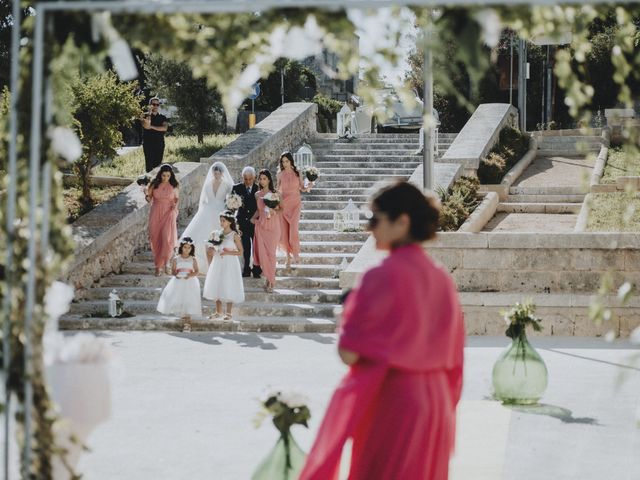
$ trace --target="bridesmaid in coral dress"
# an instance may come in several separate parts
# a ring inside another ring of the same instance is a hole
[[[178,192],[178,182],[170,165],[164,164],[160,168],[155,178],[149,185],[145,199],[152,204],[149,219],[149,237],[155,265],[155,275],[160,276],[164,269],[168,269],[167,264],[173,256],[177,241],[177,206],[179,197]]]
[[[279,213],[280,207],[272,208],[267,208],[262,198],[269,193],[276,194],[271,174],[268,169],[264,169],[259,172],[258,179],[258,183],[260,190],[255,194],[257,202],[257,209],[250,222],[255,223],[254,244],[254,265],[259,266],[266,278],[266,282],[264,288],[266,292],[272,292],[275,285],[276,263],[276,252],[280,238],[280,224]]]
[[[351,368],[335,391],[299,480],[328,480],[337,478],[343,445],[347,439],[353,439],[349,480],[387,480],[392,479],[447,480],[450,455],[454,446],[456,409],[462,390],[464,330],[462,315],[455,285],[448,273],[425,254],[421,242],[435,236],[438,220],[438,208],[413,185],[403,182],[382,189],[374,196],[369,227],[379,249],[390,250],[390,254],[380,265],[369,270],[346,300],[338,347],[339,356]]]
[[[291,267],[291,261],[298,264],[300,255],[299,225],[302,204],[300,191],[306,192],[310,189],[305,189],[303,181],[299,171],[295,165],[293,155],[289,152],[284,152],[281,156],[279,162],[279,172],[277,176],[277,188],[282,200],[282,210],[279,215],[281,227],[280,247],[284,250],[287,256],[286,265],[287,270]]]

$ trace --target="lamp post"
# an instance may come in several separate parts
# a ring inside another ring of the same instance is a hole
[[[424,53],[423,76],[423,146],[423,187],[425,191],[434,189],[434,176],[433,133],[434,129],[433,108],[433,62],[431,46],[431,19],[428,18],[424,33]]]

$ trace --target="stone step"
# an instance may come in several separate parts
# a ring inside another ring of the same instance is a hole
[[[571,194],[569,195],[509,195],[506,200],[506,203],[574,203],[583,202],[585,195]]]
[[[342,293],[341,289],[296,289],[277,286],[272,293],[266,293],[261,287],[245,287],[245,293],[246,301],[253,302],[263,301],[276,303],[285,302],[289,303],[293,302],[298,303],[329,303],[334,304],[339,303]],[[117,293],[120,298],[125,301],[140,300],[158,302],[162,291],[161,287],[152,288],[141,286],[123,287],[117,289]],[[84,300],[93,301],[106,301],[110,292],[114,289],[107,287],[96,287],[88,290]]]
[[[300,228],[309,231],[324,231],[331,232],[333,229],[334,223],[333,219],[317,220],[311,220],[301,219],[299,224]],[[363,230],[367,222],[365,219],[361,219],[358,223]]]
[[[334,333],[336,328],[335,319],[327,317],[295,316],[272,317],[239,315],[234,311],[234,318],[230,321],[224,321],[219,319],[211,320],[204,318],[191,320],[193,331],[227,331],[246,332],[329,333]],[[180,331],[182,327],[182,321],[174,317],[164,316],[157,314],[145,314],[127,318],[94,317],[88,318],[77,315],[66,315],[60,318],[59,327],[63,330],[118,330],[141,331],[157,330],[162,331]]]
[[[313,200],[303,199],[303,211],[324,210],[340,210],[346,207],[348,201],[327,201]],[[353,203],[360,208],[365,208],[367,204],[365,200],[359,201],[354,200]]]
[[[284,302],[274,303],[261,301],[255,302],[249,300],[233,306],[233,314],[240,316],[266,316],[270,317],[281,316],[291,316],[298,317],[303,316],[333,318],[335,308],[337,304],[328,303],[308,304],[304,303]],[[80,303],[71,304],[69,315],[75,315],[104,317],[108,317],[108,300],[91,300]],[[142,300],[131,300],[125,302],[124,311],[132,315],[157,313],[157,302]],[[203,316],[207,317],[215,311],[215,302],[203,299]]]
[[[537,187],[521,186],[514,186],[509,189],[509,195],[579,195],[586,194],[588,190],[588,187],[578,186],[541,186]]]
[[[147,288],[164,288],[169,280],[170,276],[166,275],[158,277],[154,275],[136,274],[113,274],[104,277],[98,282],[98,286],[115,288],[143,286]],[[315,288],[328,289],[334,289],[339,288],[339,280],[331,276],[327,277],[316,277],[312,276],[304,277],[303,275],[295,276],[285,276],[281,275],[276,277],[276,285],[280,288],[296,288],[311,289]],[[264,282],[263,279],[245,278],[243,279],[245,287],[252,287],[261,288]],[[202,275],[198,277],[202,288],[205,277]]]
[[[344,232],[322,231],[305,231],[301,230],[299,233],[301,241],[355,241],[365,242],[369,235],[369,232],[364,231],[360,232]]]
[[[381,162],[385,163],[404,162],[408,162],[412,161],[417,162],[421,161],[422,156],[409,154],[401,155],[361,155],[357,154],[351,155],[331,154],[316,157],[315,163],[321,166],[323,162],[366,162],[370,164]]]
[[[349,198],[355,202],[359,201],[365,203],[369,200],[370,196],[368,189],[361,189],[356,191],[355,189],[315,189],[310,193],[305,194],[304,201],[343,201],[348,202]]]
[[[543,136],[538,138],[538,144],[568,144],[589,143],[596,143],[601,144],[603,141],[601,136],[585,135],[586,136],[578,135],[566,136]]]
[[[343,168],[363,170],[376,169],[388,169],[393,168],[410,169],[414,170],[421,162],[421,158],[416,157],[416,160],[408,162],[401,161],[395,162],[391,162],[387,161],[383,162],[376,162],[360,161],[356,162],[350,161],[324,161],[320,160],[315,163],[315,166],[320,169],[321,174],[328,169],[336,169]]]
[[[412,175],[415,169],[414,167],[401,168],[397,167],[366,168],[366,170],[362,168],[347,168],[331,167],[320,169],[320,176],[318,182],[328,179],[334,179],[326,177],[336,177],[343,178],[346,176],[362,177],[383,176],[392,176],[397,175],[408,176]]]
[[[361,144],[357,145],[351,144],[334,144],[312,147],[313,152],[316,157],[328,154],[347,154],[350,152],[355,152],[359,154],[366,155],[371,153],[380,152],[379,154],[403,155],[412,154],[418,148],[418,144],[398,144],[381,143],[377,144]]]
[[[333,265],[340,263],[343,257],[347,258],[348,261],[351,261],[355,255],[355,253],[342,253],[338,256],[335,252],[306,252],[302,251],[300,255],[299,260],[299,264],[304,265],[328,264]],[[153,261],[153,258],[150,252],[144,252],[135,256],[129,265],[135,265],[136,272],[145,272],[140,265],[151,265]],[[284,255],[282,258],[278,257],[278,264],[284,267],[285,260]]]
[[[347,176],[343,176],[341,180],[340,179],[330,180],[332,179],[319,178],[313,190],[320,188],[327,189],[333,189],[337,188],[344,189],[364,189],[368,188],[382,179],[378,176],[371,175],[365,180],[351,180],[351,177]],[[400,178],[408,178],[406,177],[397,177]]]
[[[500,203],[497,208],[497,212],[514,213],[545,213],[556,214],[573,213],[571,214],[579,213],[582,207],[582,203],[517,203]]]
[[[367,169],[365,174],[362,169],[353,171],[359,173],[350,173],[348,174],[343,171],[338,171],[335,169],[331,169],[326,171],[328,172],[320,171],[321,175],[316,182],[316,186],[328,182],[338,182],[342,181],[346,186],[346,181],[351,182],[362,182],[367,183],[374,182],[381,178],[388,177],[396,177],[394,176],[405,178],[412,175],[415,169],[376,169],[375,173],[368,169]],[[397,171],[402,173],[394,173]]]
[[[583,157],[587,153],[598,153],[600,146],[596,149],[579,150],[559,149],[539,149],[537,152],[537,158],[544,157],[565,157],[569,158],[578,157]]]

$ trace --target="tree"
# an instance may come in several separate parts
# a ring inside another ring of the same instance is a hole
[[[279,58],[275,65],[275,71],[265,78],[260,80],[261,92],[260,96],[255,100],[255,105],[256,109],[266,111],[275,111],[282,103],[281,87],[282,79],[284,82],[284,94],[285,102],[294,102],[311,99],[315,95],[317,87],[317,82],[313,71],[299,62],[283,58]],[[245,106],[250,107],[251,101],[249,100],[245,102]],[[281,72],[284,72],[284,79],[282,77]]]
[[[177,108],[178,123],[176,124],[177,130],[187,133],[196,133],[199,143],[203,143],[205,134],[223,131],[226,123],[224,111],[221,105],[220,96],[216,89],[209,87],[205,78],[194,78],[192,68],[185,62],[178,62],[153,53],[144,60],[143,64],[147,86],[153,94],[166,99]]]
[[[104,158],[112,158],[116,153],[115,149],[123,145],[121,129],[130,125],[140,114],[139,96],[134,93],[138,88],[136,82],[126,83],[120,83],[114,73],[110,71],[103,74],[95,75],[82,80],[78,79],[71,84],[71,90],[73,97],[73,105],[72,110],[73,122],[83,146],[83,154],[74,164],[74,170],[81,182],[82,191],[80,199],[83,204],[87,206],[92,204],[90,185],[91,169]]]

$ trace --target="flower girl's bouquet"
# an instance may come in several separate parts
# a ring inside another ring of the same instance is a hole
[[[219,230],[214,230],[210,235],[208,241],[214,248],[215,249],[221,245],[223,241],[225,236],[223,231],[221,229]]]
[[[267,218],[270,218],[270,209],[275,209],[280,203],[280,199],[277,193],[269,192],[264,196],[263,200],[265,204],[265,211]]]
[[[225,203],[227,209],[230,210],[235,211],[239,209],[243,204],[242,197],[239,195],[235,193],[231,193],[226,196]]]

